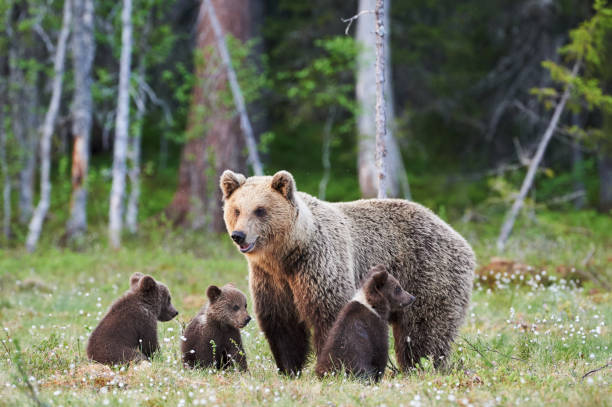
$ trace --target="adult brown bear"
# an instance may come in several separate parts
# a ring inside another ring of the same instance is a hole
[[[353,296],[360,283],[373,265],[381,264],[400,281],[402,287],[418,298],[412,306],[391,315],[397,359],[403,370],[411,368],[423,357],[433,357],[435,366],[443,366],[449,355],[452,343],[465,316],[471,295],[475,258],[471,247],[460,235],[428,209],[416,203],[396,199],[378,200],[374,199],[343,203],[324,202],[297,190],[292,174],[281,170],[273,176],[246,176],[227,170],[221,175],[220,184],[224,198],[224,220],[229,234],[247,259],[249,266],[249,282],[258,324],[265,334],[280,372],[295,374],[301,370],[308,354],[310,331],[314,331],[315,352],[320,353],[328,331],[340,310]]]

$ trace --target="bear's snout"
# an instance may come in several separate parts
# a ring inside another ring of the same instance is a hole
[[[411,305],[416,299],[416,297],[410,294],[408,294],[408,301],[403,304],[402,303],[402,307],[405,307]]]
[[[240,245],[243,244],[246,238],[246,234],[244,232],[240,231],[234,231],[233,233],[232,231],[231,237],[234,242]]]

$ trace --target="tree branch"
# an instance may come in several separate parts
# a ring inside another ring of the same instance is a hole
[[[376,10],[363,10],[351,17],[346,19],[342,18],[341,17],[341,21],[344,23],[348,23],[345,30],[345,35],[348,35],[349,30],[353,22],[355,21],[361,16],[365,14],[374,14]]]
[[[612,362],[608,362],[607,364],[595,369],[589,371],[582,376],[581,380],[583,380],[590,375],[607,368],[612,366]]]
[[[217,47],[226,70],[227,75],[234,101],[240,117],[240,123],[247,147],[248,153],[248,159],[253,169],[255,175],[263,175],[263,167],[260,160],[251,124],[247,112],[243,95],[238,82],[236,74],[232,65],[231,60],[225,39],[213,5],[210,0],[202,0],[208,13],[215,37],[217,43]]]
[[[561,99],[554,112],[548,127],[539,145],[535,155],[531,162],[526,176],[521,187],[519,194],[512,207],[508,213],[505,221],[501,229],[497,242],[497,249],[502,251],[511,232],[517,215],[519,211],[523,206],[524,200],[533,183],[534,177],[548,144],[554,133],[562,113],[569,98],[571,89],[571,85],[567,85]],[[571,74],[572,78],[576,77],[581,64],[581,59],[578,59],[574,65]]]

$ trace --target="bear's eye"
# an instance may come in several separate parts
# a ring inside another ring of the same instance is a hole
[[[261,207],[259,207],[255,209],[254,214],[258,217],[262,217],[266,215],[266,212],[265,208]]]
[[[240,210],[238,209],[234,209],[234,213],[237,218],[240,214]]]
[[[395,289],[395,293],[398,294],[400,294],[401,290],[401,289],[398,285]]]
[[[234,311],[238,311],[240,307],[238,305],[234,305],[233,309]]]

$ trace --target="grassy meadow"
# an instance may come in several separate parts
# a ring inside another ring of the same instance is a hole
[[[380,384],[370,385],[341,376],[319,380],[314,376],[312,358],[301,377],[294,379],[278,375],[267,342],[254,321],[242,332],[249,364],[249,373],[184,370],[180,362],[179,341],[181,330],[203,303],[207,285],[232,282],[247,292],[247,263],[226,238],[174,231],[156,226],[145,226],[137,240],[127,240],[124,248],[116,252],[106,247],[104,230],[94,230],[78,250],[61,248],[48,243],[33,255],[20,248],[0,249],[0,320],[2,331],[0,354],[0,405],[139,405],[148,406],[177,405],[237,406],[241,405],[396,406],[455,405],[469,406],[520,405],[566,405],[612,406],[612,296],[608,288],[612,277],[612,219],[592,212],[561,213],[546,211],[538,214],[537,220],[525,218],[518,225],[503,258],[495,257],[494,240],[500,219],[452,223],[475,247],[479,263],[472,303],[454,350],[449,371],[435,371],[425,359],[421,368],[409,373],[394,374],[389,368]],[[88,362],[84,351],[88,336],[110,304],[128,288],[128,277],[135,271],[150,274],[168,285],[180,315],[173,321],[158,324],[161,347],[149,366],[107,368]]]

